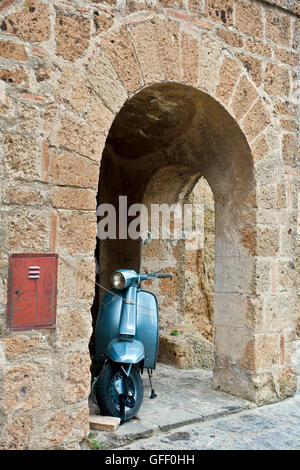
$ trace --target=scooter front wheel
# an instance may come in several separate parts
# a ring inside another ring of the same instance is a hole
[[[108,416],[120,417],[120,410],[118,390],[118,382],[123,380],[123,375],[120,366],[108,362],[103,368],[96,383],[95,391],[98,405],[102,414]],[[138,413],[143,399],[143,383],[140,374],[136,367],[132,367],[128,382],[128,391],[134,402],[133,408],[125,407],[125,415],[126,421],[130,419]]]

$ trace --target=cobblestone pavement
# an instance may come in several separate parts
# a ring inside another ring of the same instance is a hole
[[[196,425],[190,425],[179,428],[174,431],[155,436],[149,439],[144,439],[122,448],[136,450],[140,449],[159,450],[219,450],[223,449],[230,450],[300,450],[300,343],[298,342],[297,362],[298,368],[298,389],[295,397],[276,404],[263,406],[255,409],[201,423]]]
[[[184,371],[172,368],[160,364],[154,378],[154,382],[157,388],[158,398],[154,400],[149,399],[150,391],[148,381],[144,379],[145,392],[142,406],[137,418],[133,419],[121,426],[116,432],[110,433],[93,431],[93,437],[100,442],[103,449],[138,450],[142,449],[157,450],[195,450],[199,449],[208,450],[228,449],[236,450],[259,449],[263,450],[270,449],[300,449],[300,340],[297,344],[298,384],[298,390],[295,396],[280,403],[258,407],[252,403],[222,392],[216,391],[211,388],[211,372],[202,370]],[[91,405],[91,412],[98,414],[99,410]],[[87,448],[85,443],[82,448]]]

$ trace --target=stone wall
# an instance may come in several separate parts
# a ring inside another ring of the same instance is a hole
[[[112,122],[129,99],[158,84],[178,83],[196,112],[192,130],[186,125],[188,140],[172,135],[173,150],[176,158],[194,155],[189,161],[196,173],[206,177],[214,193],[216,206],[215,337],[214,386],[260,403],[277,401],[293,394],[296,384],[293,350],[296,318],[295,297],[295,250],[297,207],[298,110],[299,6],[297,1],[197,0],[91,1],[1,0],[0,5],[0,111],[1,117],[0,212],[0,409],[1,447],[6,449],[77,448],[88,431],[89,356],[88,345],[92,329],[90,310],[94,295],[94,256],[96,228],[96,198],[102,153]],[[55,252],[59,254],[57,328],[51,331],[10,332],[6,327],[8,259],[11,253],[42,253]],[[169,92],[179,103],[180,93],[172,88],[155,90],[159,102],[166,101]]]

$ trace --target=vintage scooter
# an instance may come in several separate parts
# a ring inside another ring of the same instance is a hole
[[[151,375],[156,366],[159,336],[159,315],[156,295],[141,288],[141,282],[152,279],[159,278],[163,279],[168,278],[172,279],[172,274],[161,274],[161,271],[153,274],[138,274],[134,270],[120,269],[113,273],[111,278],[112,288],[103,297],[97,320],[95,336],[95,363],[101,368],[101,372],[94,380],[93,389],[99,407],[102,414],[121,418],[121,424],[135,416],[139,410],[143,399],[143,383],[141,377],[145,368],[148,372],[151,388],[151,399],[156,397],[151,381]],[[152,239],[148,231],[146,236],[140,239],[142,246],[150,243]]]

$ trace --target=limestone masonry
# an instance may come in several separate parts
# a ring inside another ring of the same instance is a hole
[[[298,0],[121,0],[93,1],[1,0],[0,7],[0,443],[1,449],[76,449],[89,432],[88,396],[90,391],[93,326],[100,295],[95,288],[95,248],[100,264],[100,279],[106,286],[112,269],[120,266],[138,268],[139,252],[136,243],[123,240],[96,244],[96,205],[102,202],[114,203],[119,194],[127,194],[129,203],[175,203],[194,198],[205,202],[205,249],[192,251],[180,242],[149,245],[142,259],[144,269],[161,269],[174,272],[174,280],[148,287],[158,294],[161,310],[161,357],[179,367],[214,367],[213,387],[260,404],[276,402],[294,394],[296,387],[294,344],[300,330],[299,301],[300,278],[297,257],[297,225],[299,141],[299,79],[300,4]],[[57,328],[14,332],[6,328],[9,255],[17,253],[58,253]],[[178,329],[180,337],[169,334]]]

